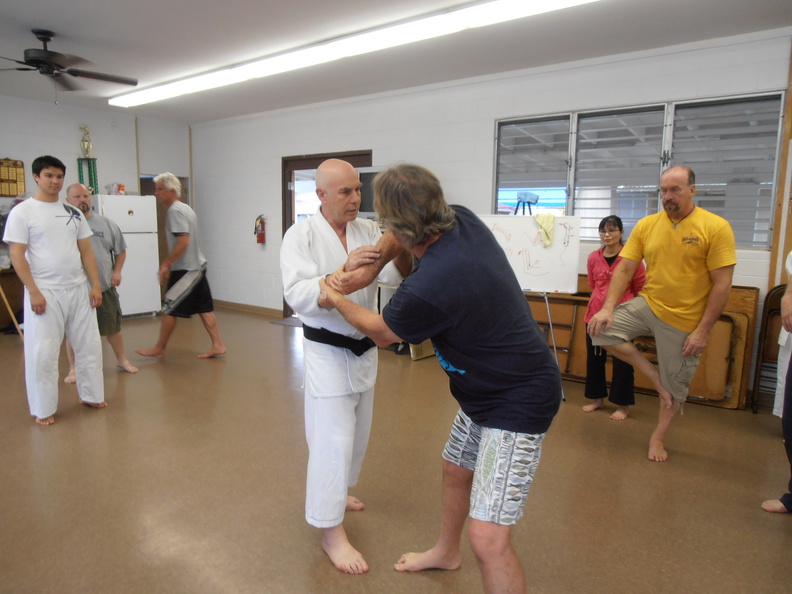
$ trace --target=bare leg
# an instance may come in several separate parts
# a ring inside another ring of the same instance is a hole
[[[762,503],[761,506],[765,511],[777,513],[790,513],[787,509],[779,499],[775,499],[773,500],[767,500]]]
[[[602,407],[603,403],[603,399],[597,398],[592,401],[591,403],[584,406],[582,408],[584,412],[592,412]]]
[[[434,547],[421,553],[405,553],[393,567],[398,571],[418,571],[426,569],[458,569],[461,565],[460,543],[463,528],[469,512],[471,486],[474,472],[463,468],[442,459],[443,473],[443,510],[442,523],[439,538]]]
[[[469,531],[470,541],[481,571],[486,593],[505,593],[524,594],[526,590],[525,578],[523,570],[511,542],[511,527],[483,521],[471,518]]]
[[[640,370],[651,380],[661,399],[661,405],[667,408],[671,408],[673,403],[673,398],[666,388],[662,386],[657,368],[645,357],[640,352],[632,342],[625,342],[615,345],[604,345],[604,348],[609,352],[620,359],[630,364],[635,368]]]
[[[660,408],[658,424],[650,439],[648,458],[653,461],[663,462],[668,459],[668,455],[664,447],[664,440],[672,421],[680,407],[675,401],[670,409],[661,404]]]
[[[648,458],[653,461],[665,461],[669,458],[664,446],[664,440],[671,423],[678,410],[680,405],[674,402],[672,395],[661,384],[659,372],[652,363],[645,358],[630,341],[615,345],[606,345],[605,349],[642,372],[650,378],[661,399],[658,424],[650,439]]]
[[[348,495],[346,505],[346,511],[362,511],[365,507],[364,503],[354,496]]]
[[[322,541],[322,548],[330,558],[336,568],[346,573],[355,574],[359,574],[367,572],[369,568],[366,562],[362,556],[349,542],[342,524],[334,527],[325,529]]]
[[[164,357],[169,339],[175,327],[177,318],[175,316],[167,315],[162,316],[160,334],[157,342],[154,347],[140,349],[136,349],[135,352],[143,356],[160,358]]]
[[[66,342],[66,352],[70,367],[68,374],[65,377],[63,381],[68,384],[72,384],[76,383],[75,355],[73,348],[70,342],[67,337]]]
[[[209,358],[217,356],[224,355],[227,351],[225,346],[221,339],[218,328],[216,318],[213,312],[199,314],[199,316],[211,338],[212,342],[212,345],[209,351],[198,356],[198,358]]]
[[[132,373],[137,373],[138,369],[129,362],[125,354],[124,347],[123,338],[120,332],[114,334],[105,336],[110,344],[117,359],[117,366],[125,371]]]
[[[629,415],[630,411],[630,405],[626,405],[624,406],[618,406],[616,411],[610,416],[610,419],[615,420],[622,420],[626,419]]]

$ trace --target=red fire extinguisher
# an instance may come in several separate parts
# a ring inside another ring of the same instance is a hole
[[[259,215],[255,222],[254,234],[256,235],[256,242],[259,244],[266,244],[265,229],[265,219],[264,215]]]

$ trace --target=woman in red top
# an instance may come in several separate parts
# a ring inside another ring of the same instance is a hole
[[[582,408],[586,412],[591,412],[600,408],[606,396],[618,409],[609,417],[614,420],[624,420],[629,414],[630,406],[634,405],[634,371],[632,365],[612,356],[613,372],[610,393],[608,397],[605,368],[607,357],[605,350],[600,347],[593,346],[589,335],[586,333],[587,353],[587,372],[585,390],[585,397],[593,401]],[[585,315],[586,324],[600,310],[605,300],[613,272],[621,258],[619,254],[623,246],[623,224],[618,216],[613,215],[603,218],[598,227],[602,247],[589,255],[587,263],[588,282],[593,291]],[[645,266],[641,261],[619,304],[636,296],[645,283]]]

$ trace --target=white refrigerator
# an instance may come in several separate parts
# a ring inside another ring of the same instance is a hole
[[[127,245],[126,258],[122,271],[122,281],[118,289],[123,316],[139,315],[158,312],[161,307],[161,296],[157,273],[159,264],[156,198],[152,196],[94,195],[92,199],[92,207],[94,211],[111,219],[120,227]]]

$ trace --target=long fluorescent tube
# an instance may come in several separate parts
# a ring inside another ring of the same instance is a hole
[[[419,19],[355,34],[304,48],[176,81],[111,98],[108,104],[123,107],[131,107],[273,75],[363,54],[451,34],[473,28],[481,27],[598,1],[594,0],[497,0],[444,12]]]

